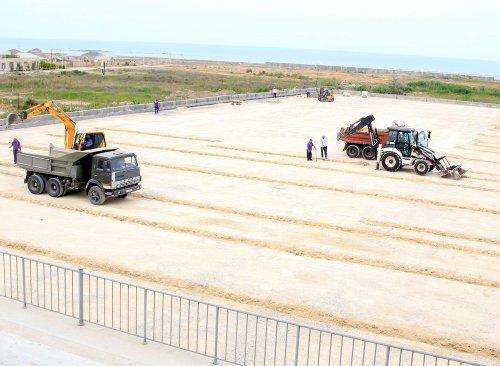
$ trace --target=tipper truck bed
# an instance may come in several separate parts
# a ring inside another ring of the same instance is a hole
[[[135,154],[114,148],[102,148],[85,151],[79,151],[64,149],[56,149],[51,146],[48,156],[21,152],[18,155],[17,165],[25,169],[26,173],[25,183],[32,194],[41,194],[46,192],[53,197],[61,197],[69,191],[80,191],[85,190],[91,204],[102,205],[108,197],[112,196],[122,198],[126,197],[128,193],[139,190],[141,178],[140,171]]]

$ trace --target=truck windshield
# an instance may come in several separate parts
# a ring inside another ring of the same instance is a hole
[[[128,169],[137,167],[137,164],[135,156],[129,156],[125,157],[117,158],[111,160],[111,167],[113,171],[116,171]]]

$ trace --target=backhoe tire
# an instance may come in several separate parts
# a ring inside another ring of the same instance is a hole
[[[364,159],[369,160],[373,160],[376,158],[376,154],[372,148],[371,146],[365,146],[362,150],[362,155]]]
[[[346,149],[346,153],[348,157],[353,158],[358,158],[360,155],[360,148],[356,145],[349,145]]]
[[[423,176],[427,174],[430,170],[430,165],[428,161],[421,159],[419,159],[415,161],[414,166],[414,170],[416,174]]]
[[[397,154],[393,152],[388,152],[383,154],[381,160],[383,168],[388,171],[394,172],[400,169],[401,165],[402,165],[400,156]]]
[[[28,180],[27,181],[28,190],[33,194],[37,195],[42,194],[45,190],[45,185],[46,179],[42,178],[42,176],[33,174],[33,175],[29,176]]]
[[[63,194],[64,190],[64,188],[61,182],[58,178],[50,178],[47,182],[47,192],[50,196],[55,198],[59,197]]]
[[[106,197],[104,191],[98,186],[93,186],[89,189],[88,193],[88,197],[90,202],[95,205],[102,205],[105,201]]]

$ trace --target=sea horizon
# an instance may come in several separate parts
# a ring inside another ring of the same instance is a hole
[[[75,40],[53,39],[0,38],[0,50],[8,50],[13,48],[25,51],[38,48],[47,53],[53,52],[60,53],[73,51],[92,50],[111,53],[117,56],[166,58],[230,62],[259,63],[283,63],[313,65],[336,66],[412,71],[458,74],[477,76],[489,76],[500,80],[500,61],[451,58],[397,54],[371,53],[367,52],[308,49],[237,46],[152,42],[99,41],[93,40]]]

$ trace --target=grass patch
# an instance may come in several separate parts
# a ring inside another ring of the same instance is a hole
[[[353,88],[359,91],[366,90],[370,92],[387,94],[410,95],[426,96],[430,97],[459,100],[467,101],[493,103],[500,103],[500,88],[496,84],[492,83],[492,87],[465,85],[432,80],[430,81],[412,81],[407,83],[403,83],[395,80],[386,84],[362,84]]]
[[[195,69],[173,70],[131,68],[125,69],[109,70],[104,77],[98,69],[89,71],[68,70],[46,74],[9,74],[0,76],[0,109],[4,117],[10,112],[16,112],[31,104],[33,100],[40,102],[52,99],[57,101],[67,111],[131,104],[150,103],[157,98],[161,101],[209,96],[218,94],[269,92],[274,86],[279,89],[302,88],[320,86],[340,88],[340,81],[327,75],[315,77],[298,73],[287,74],[279,71],[272,72],[268,70],[256,71],[245,69],[238,73],[216,72],[205,72]],[[481,83],[476,80],[412,80],[406,83],[394,79],[382,84],[378,78],[362,75],[364,82],[353,87],[358,90],[366,90],[377,93],[414,95],[482,102],[500,103],[500,84],[495,82]]]

